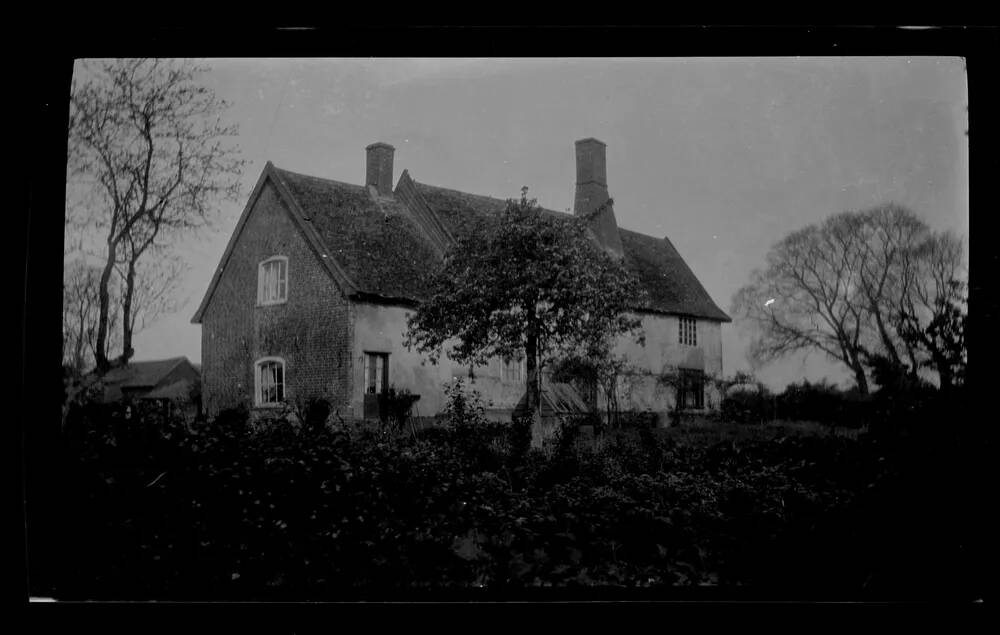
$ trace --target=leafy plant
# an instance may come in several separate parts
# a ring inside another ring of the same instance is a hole
[[[905,563],[907,551],[932,545],[975,544],[950,524],[937,523],[917,506],[955,467],[944,461],[940,434],[918,447],[913,439],[761,436],[679,444],[676,429],[615,430],[592,444],[577,443],[577,426],[564,427],[548,452],[529,448],[525,421],[490,422],[474,392],[455,382],[445,424],[416,435],[385,435],[376,430],[274,426],[249,435],[245,412],[232,411],[193,429],[149,411],[127,419],[121,409],[89,404],[75,412],[58,449],[63,488],[52,503],[58,511],[58,538],[50,543],[58,570],[47,593],[62,599],[298,600],[391,599],[402,593],[461,589],[513,597],[533,587],[621,586],[630,588],[704,585],[764,588],[791,580],[803,590],[833,584],[849,593],[860,593],[867,578],[893,572],[885,553]],[[930,590],[968,578],[969,571],[938,577],[942,570],[929,565],[927,574],[907,570]],[[928,464],[950,467],[925,478]],[[912,496],[914,507],[900,510],[898,501]]]
[[[527,188],[523,188],[520,200],[509,200],[503,213],[480,218],[446,255],[442,267],[432,275],[431,294],[408,319],[406,343],[436,361],[442,353],[460,364],[483,364],[492,356],[511,360],[525,356],[527,372],[527,407],[532,412],[539,406],[539,368],[554,354],[584,347],[602,346],[610,337],[638,330],[639,321],[625,312],[643,303],[642,290],[633,274],[590,241],[585,221],[552,215],[527,198]]]
[[[391,385],[385,392],[379,395],[379,409],[381,421],[395,431],[401,431],[409,420],[412,412],[413,405],[420,399],[420,395],[414,395],[407,388],[399,389]]]

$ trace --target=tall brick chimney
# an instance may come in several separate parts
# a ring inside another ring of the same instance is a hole
[[[393,182],[393,167],[394,147],[384,142],[376,142],[366,147],[366,186],[374,186],[379,195],[388,196],[392,194]]]
[[[576,187],[573,213],[577,216],[589,216],[609,200],[606,171],[606,144],[594,138],[587,138],[575,141],[576,155]],[[589,228],[596,242],[611,255],[619,259],[623,258],[623,250],[612,205],[608,205],[599,213],[589,219]]]

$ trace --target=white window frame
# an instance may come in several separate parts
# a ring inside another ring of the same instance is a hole
[[[287,381],[286,362],[282,357],[264,357],[255,361],[254,366],[254,403],[255,407],[266,408],[273,408],[282,406],[287,396]],[[262,373],[264,364],[276,363],[280,365],[281,371],[281,398],[273,402],[265,402],[262,398]]]
[[[289,274],[288,258],[285,256],[274,256],[259,263],[258,268],[258,287],[257,300],[258,306],[266,306],[286,303],[288,298]],[[265,277],[265,271],[267,267],[273,263],[277,263],[279,273],[274,282],[277,288],[274,290],[276,297],[265,299],[265,291],[267,284]],[[284,279],[279,276],[283,268],[284,274]],[[283,295],[279,292],[283,290]]]
[[[679,343],[683,345],[696,347],[698,345],[697,330],[697,319],[692,317],[679,317]]]

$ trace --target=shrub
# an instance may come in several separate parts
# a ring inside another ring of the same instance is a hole
[[[720,408],[720,417],[725,421],[740,423],[759,423],[772,418],[774,409],[773,402],[773,396],[762,386],[759,390],[753,391],[746,390],[734,391],[726,395],[722,400]]]
[[[379,395],[380,417],[383,423],[387,425],[394,431],[401,431],[410,418],[413,406],[419,399],[419,395],[414,395],[407,389],[397,389],[391,385],[383,394]]]
[[[782,418],[825,423],[832,423],[842,418],[845,407],[842,393],[837,387],[824,382],[818,383],[811,383],[807,380],[803,380],[800,384],[789,384],[778,398],[778,407]]]
[[[241,403],[239,406],[224,409],[219,412],[212,421],[213,427],[217,430],[229,432],[246,432],[250,417],[248,408]]]
[[[78,434],[63,438],[60,461],[67,471],[56,505],[63,515],[57,561],[63,566],[56,597],[123,599],[385,599],[400,590],[482,588],[511,592],[533,586],[761,585],[791,580],[804,588],[834,579],[846,589],[860,589],[875,565],[872,555],[892,550],[896,536],[880,537],[882,500],[899,500],[889,487],[900,467],[899,450],[882,441],[864,443],[832,436],[731,439],[704,447],[679,445],[659,431],[646,428],[613,431],[592,448],[575,445],[576,424],[561,429],[551,455],[530,449],[530,418],[503,423],[486,422],[474,396],[458,389],[448,409],[448,425],[409,436],[320,428],[309,434],[286,425],[246,434],[246,411],[227,411],[205,426],[189,431],[163,420],[146,426],[121,425],[123,413],[113,408],[82,409],[75,414]],[[915,473],[928,473],[923,455],[911,461]]]
[[[657,417],[656,413],[647,411],[627,411],[619,413],[619,427],[623,429],[649,429],[656,427]]]
[[[306,430],[315,431],[320,430],[325,428],[331,412],[331,405],[326,399],[313,397],[307,400],[304,406],[299,409],[298,416],[302,424]]]
[[[445,385],[445,394],[446,404],[444,409],[446,424],[451,427],[474,426],[486,425],[485,406],[481,394],[473,389],[466,389],[463,379],[459,378],[454,381]]]

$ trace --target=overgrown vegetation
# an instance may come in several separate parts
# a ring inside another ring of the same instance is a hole
[[[873,597],[951,594],[975,586],[977,552],[961,484],[968,478],[953,453],[957,445],[947,428],[928,435],[914,425],[908,435],[867,435],[858,440],[828,436],[782,435],[700,444],[679,441],[680,430],[639,429],[604,435],[595,443],[579,443],[576,427],[564,428],[546,449],[529,449],[530,421],[488,422],[475,398],[457,386],[452,392],[444,425],[412,433],[393,434],[337,421],[321,425],[249,427],[247,411],[230,411],[195,427],[150,412],[129,418],[114,408],[92,405],[72,411],[58,457],[64,471],[58,505],[64,521],[49,548],[56,550],[52,595],[66,599],[380,599],[464,592],[476,597],[522,597],[547,587],[577,591],[649,588],[672,593],[700,587],[801,597]],[[324,408],[314,403],[305,419],[315,423]]]
[[[790,384],[780,393],[774,394],[762,385],[748,386],[743,390],[731,391],[721,402],[720,415],[723,421],[760,424],[771,421],[802,421],[849,428],[871,428],[876,432],[887,432],[902,423],[927,420],[921,410],[937,405],[960,406],[967,395],[963,389],[956,387],[940,393],[929,384],[903,376],[888,379],[885,371],[876,371],[875,376],[883,386],[872,395],[862,395],[855,389],[845,390],[824,381],[812,383],[807,380]]]
[[[540,369],[554,357],[583,350],[592,359],[607,357],[615,337],[630,335],[643,342],[639,319],[626,313],[631,307],[640,306],[645,295],[637,279],[622,264],[601,250],[589,237],[586,219],[557,217],[541,209],[523,187],[520,200],[508,200],[503,213],[474,220],[467,235],[458,238],[445,257],[441,267],[430,274],[430,296],[407,319],[406,345],[426,354],[434,364],[443,354],[460,365],[485,363],[491,358],[526,360],[526,407],[533,412],[539,408]]]

